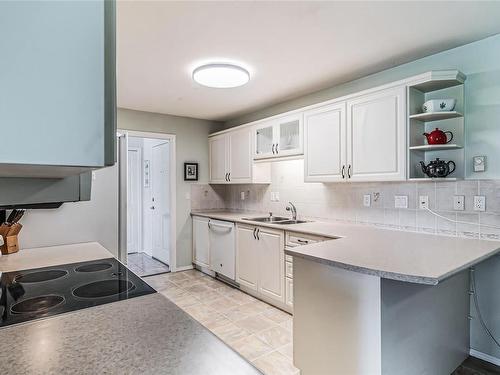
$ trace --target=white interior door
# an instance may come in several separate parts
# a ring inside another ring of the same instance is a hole
[[[153,146],[152,151],[151,179],[152,195],[152,253],[153,257],[167,264],[170,264],[170,203],[169,199],[170,193],[170,187],[169,154],[170,150],[169,143],[167,142]]]
[[[127,188],[128,192],[127,197],[127,253],[142,252],[141,239],[142,224],[141,221],[141,206],[142,197],[141,190],[141,166],[142,162],[141,149],[129,147],[128,152],[128,159]]]

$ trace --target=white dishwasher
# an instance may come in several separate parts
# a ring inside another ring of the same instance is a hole
[[[235,252],[236,247],[235,228],[235,223],[210,219],[208,223],[209,231],[210,264],[211,270],[226,277],[231,280],[235,280]]]

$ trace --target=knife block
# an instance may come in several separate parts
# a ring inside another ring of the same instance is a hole
[[[19,250],[19,246],[18,235],[22,228],[21,224],[17,223],[10,225],[3,223],[0,227],[0,234],[3,238],[4,242],[4,245],[0,246],[0,250],[3,255],[6,255],[18,252]]]

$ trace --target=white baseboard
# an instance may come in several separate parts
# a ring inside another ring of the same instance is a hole
[[[193,269],[193,265],[188,265],[190,266],[177,267],[174,269],[172,269],[172,272],[177,272],[189,270]]]
[[[483,353],[473,349],[470,349],[470,352],[469,352],[471,356],[489,362],[498,366],[500,366],[500,359],[496,357]]]

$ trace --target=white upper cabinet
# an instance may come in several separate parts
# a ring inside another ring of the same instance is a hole
[[[405,170],[406,128],[405,117],[406,89],[403,85],[395,88],[385,89],[347,101],[347,174],[350,181],[376,181],[403,180],[406,176]]]
[[[229,145],[229,178],[231,182],[240,182],[245,183],[251,181],[252,177],[252,152],[251,131],[247,128],[243,128],[243,129],[228,133]]]
[[[260,123],[255,126],[255,150],[254,159],[276,158],[303,154],[303,131],[302,114],[299,113]]]
[[[304,152],[305,182],[333,182],[345,180],[347,175],[346,166],[346,102],[342,102],[329,105],[309,111],[304,113]]]
[[[355,97],[347,101],[341,101],[311,110],[304,113],[304,138],[305,160],[304,165],[306,182],[378,181],[404,180],[406,176],[406,159],[405,148],[406,144],[405,99],[405,85],[373,92],[369,94]]]
[[[209,148],[210,170],[210,183],[223,183],[228,182],[229,164],[228,158],[229,146],[228,138],[225,134],[223,135],[217,136],[209,138]]]
[[[270,121],[259,124],[255,129],[255,158],[258,159],[273,157],[275,156],[275,129],[274,122]]]
[[[269,183],[271,179],[271,169],[269,163],[261,163],[257,165],[253,163],[252,140],[253,129],[249,127],[245,127],[218,135],[209,138],[209,155],[210,183],[217,184]]]

